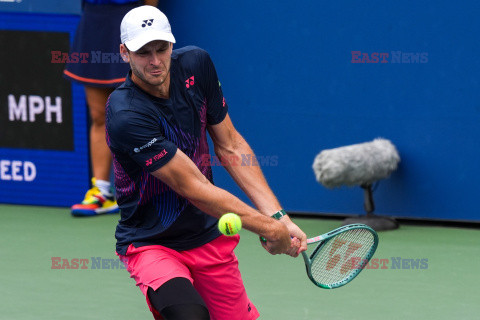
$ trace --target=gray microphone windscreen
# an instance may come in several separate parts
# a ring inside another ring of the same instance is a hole
[[[362,143],[328,150],[324,150],[317,155],[313,164],[313,168],[317,181],[328,188],[339,187],[343,185],[349,186],[360,185],[367,185],[381,179],[387,178],[397,167],[400,157],[395,147],[389,140],[378,138],[370,142]]]

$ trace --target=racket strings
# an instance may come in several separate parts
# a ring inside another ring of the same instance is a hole
[[[369,230],[363,229],[352,229],[337,235],[324,244],[311,260],[311,275],[317,283],[328,285],[340,282],[356,275],[365,265],[370,257],[375,242],[373,234]]]

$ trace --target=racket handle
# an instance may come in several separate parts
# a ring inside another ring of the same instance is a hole
[[[268,241],[264,238],[265,237],[260,236],[260,241],[261,241],[265,243]],[[291,237],[292,239],[295,237]]]

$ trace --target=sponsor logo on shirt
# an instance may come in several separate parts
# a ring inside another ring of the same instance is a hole
[[[138,148],[134,148],[134,152],[137,153],[144,149],[149,147],[153,145],[157,140],[156,138],[153,138],[151,141],[144,145]]]
[[[186,81],[185,79],[186,87],[186,88],[190,88],[189,87],[194,85],[194,76],[189,77]]]
[[[153,164],[153,162],[155,162],[163,158],[168,152],[164,149],[158,154],[154,156],[154,157],[147,160],[146,161],[146,166],[149,166]]]

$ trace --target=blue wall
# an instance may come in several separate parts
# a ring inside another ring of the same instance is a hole
[[[43,13],[66,14],[70,14],[79,15],[81,12],[81,0],[4,0],[0,2],[0,12],[12,12],[35,13]]]
[[[381,182],[374,195],[377,213],[397,216],[465,220],[480,220],[476,204],[480,189],[476,182],[480,179],[480,128],[480,63],[478,57],[480,47],[478,37],[480,4],[470,0],[457,3],[441,0],[426,5],[413,0],[390,4],[383,1],[362,2],[341,0],[335,2],[301,1],[202,1],[185,0],[181,1],[161,1],[159,6],[170,18],[178,47],[193,43],[208,50],[215,61],[234,123],[260,157],[274,160],[262,168],[271,186],[286,209],[292,211],[352,214],[363,213],[363,191],[359,188],[344,188],[328,190],[316,182],[311,167],[314,157],[322,150],[369,141],[377,137],[389,138],[397,147],[402,159],[399,169],[388,179]],[[0,11],[76,14],[80,11],[80,0],[64,1],[25,0],[12,3],[0,3]],[[367,53],[389,53],[388,63],[352,63],[352,50]],[[241,196],[241,193],[221,167],[214,167],[217,184]],[[422,63],[393,63],[392,51],[423,55]]]
[[[480,3],[468,0],[457,3],[442,0],[426,4],[415,1],[390,2],[378,1],[363,2],[339,0],[334,2],[302,1],[160,1],[160,7],[169,17],[179,46],[195,44],[209,51],[215,62],[234,123],[260,157],[278,157],[278,164],[263,167],[264,173],[285,208],[292,211],[339,213],[363,213],[363,191],[359,188],[343,188],[328,190],[316,182],[311,167],[314,158],[321,150],[369,141],[377,137],[389,138],[397,147],[402,159],[399,169],[387,180],[382,181],[374,195],[377,213],[397,216],[467,220],[480,220],[477,208],[480,174],[479,162],[480,120],[480,104],[479,21]],[[390,53],[389,63],[352,63],[352,51]],[[423,63],[392,63],[392,51],[424,54]],[[239,195],[239,191],[221,168],[215,168],[216,183]]]

